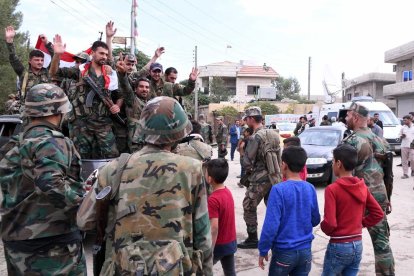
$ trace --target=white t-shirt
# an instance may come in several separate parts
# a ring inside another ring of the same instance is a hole
[[[402,139],[401,143],[401,147],[410,147],[410,143],[414,140],[414,124],[411,124],[411,127],[407,126],[408,125],[403,125],[400,132],[400,135],[405,133],[406,137]]]

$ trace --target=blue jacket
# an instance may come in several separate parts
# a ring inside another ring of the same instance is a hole
[[[311,248],[311,244],[314,237],[312,233],[313,228],[319,224],[320,218],[316,193],[315,189],[313,185],[305,181],[287,180],[272,187],[268,201],[265,219],[259,243],[260,256],[265,256],[270,249],[278,251],[282,251],[297,250]]]
[[[241,130],[241,128],[236,126],[237,125],[232,125],[230,128],[229,135],[230,133],[230,143],[233,144],[237,144],[239,139],[238,135],[237,134],[237,127],[239,130],[239,134]]]

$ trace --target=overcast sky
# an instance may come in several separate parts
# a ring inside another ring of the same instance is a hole
[[[248,60],[260,65],[264,63],[274,68],[282,77],[297,77],[301,85],[303,94],[307,94],[308,56],[312,57],[311,94],[323,94],[322,80],[326,80],[332,90],[339,89],[340,85],[341,72],[345,72],[347,78],[353,78],[365,73],[374,72],[392,72],[392,65],[384,63],[384,52],[414,39],[412,28],[414,1],[405,0],[399,1],[348,0],[344,1],[330,0],[299,0],[295,1],[265,0],[177,0],[173,1],[161,0],[137,0],[139,6],[137,20],[139,36],[137,47],[151,57],[156,47],[165,46],[166,52],[160,60],[164,67],[175,66],[179,72],[179,79],[186,79],[194,63],[193,48],[198,45],[198,66],[216,62]],[[107,21],[112,20],[118,29],[117,36],[130,36],[131,0],[110,1],[106,0],[22,0],[18,8],[23,14],[23,24],[19,31],[29,31],[31,35],[31,45],[35,44],[38,34],[44,33],[51,39],[55,33],[61,34],[69,52],[76,53],[89,47],[99,36],[99,30],[105,32],[104,28]]]

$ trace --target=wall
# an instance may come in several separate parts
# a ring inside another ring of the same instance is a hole
[[[236,94],[239,99],[242,100],[248,101],[249,99],[253,99],[255,95],[247,95],[247,86],[251,86],[250,85],[254,86],[267,87],[271,87],[271,79],[269,78],[265,78],[245,77],[238,77],[236,83]]]
[[[402,82],[403,80],[403,76],[402,72],[405,71],[412,70],[413,68],[413,63],[412,59],[408,59],[408,60],[401,61],[397,63],[396,78],[396,82]]]
[[[403,96],[397,97],[397,111],[396,113],[397,117],[401,118],[406,115],[410,112],[414,111],[414,95],[409,95],[411,96]]]

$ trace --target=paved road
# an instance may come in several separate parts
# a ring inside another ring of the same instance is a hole
[[[396,275],[413,275],[412,268],[414,264],[414,252],[413,248],[414,242],[414,205],[413,176],[408,179],[401,180],[402,172],[401,167],[394,167],[395,179],[393,201],[393,213],[388,217],[391,229],[391,245],[393,250],[396,263]],[[243,219],[242,201],[244,196],[245,188],[239,188],[236,184],[239,180],[235,177],[240,174],[240,166],[238,154],[234,161],[229,161],[230,167],[230,172],[226,185],[232,191],[235,202],[236,222],[237,237],[239,241],[244,239],[246,235],[245,225]],[[263,275],[267,275],[267,267],[264,271],[257,267],[258,258],[258,254],[257,250],[239,250],[236,254],[236,269],[239,275],[253,275],[258,276]],[[329,239],[318,226],[314,228],[315,239],[312,246],[313,258],[312,269],[310,275],[320,275],[322,268],[325,250]],[[374,258],[372,246],[369,235],[366,229],[363,232],[363,238],[364,252],[359,275],[375,275],[374,270]],[[317,192],[321,216],[323,216],[324,187],[318,185]],[[0,275],[6,275],[7,273],[3,252],[2,244],[0,242]],[[90,249],[91,243],[86,243],[86,251],[88,263],[88,275],[92,275],[92,263]],[[261,230],[266,209],[264,204],[260,203],[258,215],[259,221],[259,230]],[[215,275],[223,275],[220,264],[216,264],[214,268]],[[396,156],[394,164],[400,164],[400,158]]]

